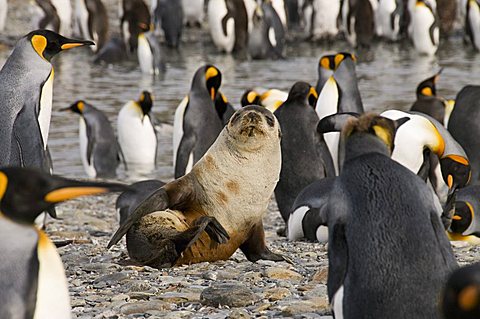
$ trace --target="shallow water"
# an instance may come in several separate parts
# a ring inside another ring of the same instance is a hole
[[[155,98],[153,112],[164,125],[160,128],[157,167],[153,173],[140,176],[131,171],[127,172],[121,166],[118,171],[119,179],[135,180],[148,177],[169,180],[173,178],[172,155],[172,123],[176,106],[188,92],[192,76],[198,67],[208,62],[216,65],[222,72],[223,79],[221,90],[234,105],[238,106],[240,97],[245,89],[258,86],[287,90],[298,80],[316,84],[318,58],[326,52],[351,49],[342,41],[330,46],[307,43],[290,43],[287,49],[287,59],[275,61],[240,61],[216,51],[205,30],[201,32],[186,30],[183,42],[179,51],[165,49],[167,71],[161,79],[154,80],[149,76],[143,76],[135,62],[109,67],[92,64],[93,57],[88,48],[76,49],[61,54],[52,61],[55,67],[54,100],[49,142],[54,164],[54,173],[81,178],[86,177],[80,160],[78,138],[78,116],[74,113],[57,111],[80,99],[84,99],[106,113],[116,127],[116,116],[121,107],[130,99],[137,99],[140,92],[145,89],[153,91]],[[438,71],[440,67],[445,68],[437,85],[437,93],[451,99],[465,84],[480,84],[480,55],[475,54],[471,48],[463,45],[461,37],[457,36],[442,44],[437,56],[430,58],[418,56],[408,44],[376,44],[370,53],[357,52],[359,59],[357,70],[360,90],[366,110],[380,111],[391,108],[408,109],[415,99],[415,90],[418,83]],[[16,35],[29,33],[21,5],[19,9],[8,14],[16,22],[7,27],[6,33]],[[4,63],[12,48],[0,46],[0,66]]]

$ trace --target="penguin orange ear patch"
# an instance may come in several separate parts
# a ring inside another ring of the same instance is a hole
[[[35,35],[31,38],[31,42],[34,49],[43,59],[45,59],[44,54],[43,56],[44,51],[47,46],[47,40],[44,36],[40,35]]]
[[[426,87],[421,90],[421,94],[425,96],[433,96],[433,93],[431,88],[430,87]]]
[[[0,173],[0,198],[4,198],[3,197],[6,191],[8,183],[8,179],[5,173],[1,172]]]
[[[79,111],[83,113],[84,106],[84,102],[83,101],[79,101],[77,104],[77,109],[78,107]]]
[[[258,96],[258,94],[254,91],[250,91],[247,95],[247,99],[248,103],[252,104]]]
[[[328,70],[331,70],[332,69],[330,63],[330,61],[328,57],[322,57],[320,60],[320,65],[324,68]]]
[[[374,131],[376,136],[379,137],[391,150],[393,147],[393,139],[392,132],[390,131],[386,128],[382,126],[378,125],[373,125],[372,128]]]
[[[219,74],[218,70],[214,67],[209,67],[206,71],[205,76],[207,81],[211,78],[217,76]]]
[[[335,69],[338,68],[339,64],[343,61],[345,57],[344,54],[340,54],[342,53],[338,54],[337,54],[334,59],[335,63]]]
[[[480,294],[479,287],[478,287],[474,285],[470,285],[461,290],[458,296],[458,304],[460,308],[464,311],[469,311],[473,309],[479,304],[480,300]]]

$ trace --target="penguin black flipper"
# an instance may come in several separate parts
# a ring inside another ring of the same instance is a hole
[[[194,134],[186,132],[185,131],[178,148],[176,161],[175,166],[175,178],[181,177],[185,174],[191,154],[193,154],[194,147],[196,139]]]
[[[435,39],[434,33],[435,35],[435,29],[438,29],[439,27],[437,19],[435,18],[434,22],[432,24],[429,29],[429,34],[431,41],[434,45],[438,45],[438,43]]]
[[[91,125],[89,125],[88,121],[84,121],[86,122],[86,131],[88,144],[87,142],[87,148],[86,152],[87,152],[86,156],[88,164],[91,165],[91,159],[93,151],[95,144],[95,135],[93,134]]]
[[[326,177],[332,177],[336,176],[335,171],[334,162],[333,164],[333,159],[326,143],[322,134],[321,139],[321,140],[317,148],[321,155],[322,163],[324,170],[326,174]]]
[[[317,132],[321,134],[325,133],[334,132],[340,132],[344,126],[350,119],[357,118],[361,115],[355,112],[345,112],[343,113],[338,113],[330,115],[325,117],[320,120],[317,126]]]
[[[13,133],[11,158],[8,164],[10,166],[33,167],[40,169],[46,172],[50,173],[50,167],[47,154],[45,150],[40,128],[35,110],[34,108],[25,105],[19,113],[13,125]],[[39,132],[33,135],[32,132]]]
[[[345,224],[341,223],[334,223],[331,227],[329,224],[329,242],[328,246],[329,260],[329,269],[335,269],[335,272],[329,272],[327,283],[327,290],[330,303],[333,304],[333,308],[335,309],[334,299],[335,295],[343,285],[347,271],[348,255],[348,250],[345,232]],[[338,306],[342,307],[342,303]]]
[[[431,166],[430,168],[431,159],[430,161],[431,156],[431,152],[429,149],[425,149],[423,153],[423,162],[418,172],[417,171],[417,176],[419,176],[423,181],[427,182],[428,178],[429,178]]]

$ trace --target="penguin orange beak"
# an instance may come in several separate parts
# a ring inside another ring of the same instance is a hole
[[[44,198],[45,201],[51,203],[57,203],[61,202],[78,197],[82,196],[100,194],[109,192],[109,189],[101,187],[80,187],[67,187],[54,190],[46,194]]]
[[[95,45],[96,44],[92,41],[90,41],[84,40],[86,41],[80,40],[69,40],[69,42],[62,44],[61,47],[62,50],[65,50],[81,46],[91,45]]]

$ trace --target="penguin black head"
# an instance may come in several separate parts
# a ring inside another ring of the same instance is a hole
[[[261,97],[259,93],[252,89],[247,89],[244,93],[241,98],[241,106],[244,107],[248,105],[260,105],[261,103]]]
[[[139,99],[137,102],[138,104],[141,108],[144,115],[147,115],[150,111],[153,105],[153,96],[147,91],[143,91],[140,95]]]
[[[338,52],[340,53],[330,55],[326,55],[322,57],[319,61],[320,66],[328,70],[335,71],[342,62],[347,59],[351,59],[354,63],[358,60],[354,54],[347,52]]]
[[[480,263],[475,263],[456,270],[451,274],[447,282],[443,295],[442,309],[444,314],[444,319],[475,319],[480,318]]]
[[[431,77],[421,82],[417,87],[416,93],[417,97],[417,99],[424,97],[429,97],[436,96],[436,83],[438,80],[443,69],[441,69],[438,73]]]
[[[80,46],[91,45],[95,45],[95,43],[91,41],[83,40],[70,39],[62,36],[61,35],[49,30],[37,30],[31,32],[26,36],[30,42],[33,48],[39,56],[48,61],[50,61],[53,56],[64,50]]]
[[[318,98],[318,95],[314,87],[305,82],[299,81],[294,84],[290,90],[288,96],[287,101],[299,101],[308,103],[311,107],[315,108],[316,103]]]
[[[58,176],[54,176],[35,170],[17,167],[0,168],[0,213],[16,222],[23,223],[33,224],[37,216],[44,211],[52,207],[56,204],[80,196],[97,194],[115,191],[123,191],[129,188],[125,185],[110,183],[84,182],[66,179]]]
[[[350,140],[354,139],[365,138],[369,141],[370,146],[377,148],[384,148],[390,156],[393,151],[396,129],[396,125],[394,121],[374,113],[366,113],[357,118],[353,117],[348,120],[342,131],[342,137],[346,142],[348,144]]]
[[[212,65],[207,65],[204,72],[205,74],[206,87],[211,96],[212,100],[215,100],[215,97],[218,90],[221,84],[222,77],[221,73],[219,69]]]
[[[445,155],[440,160],[441,169],[443,178],[446,182],[449,188],[449,194],[453,194],[453,193],[457,188],[461,188],[465,186],[469,183],[471,176],[471,167],[468,159],[458,155]]]
[[[462,234],[469,228],[472,223],[474,219],[475,213],[472,204],[467,201],[455,201],[455,210],[453,215],[451,224],[450,229],[453,233]]]
[[[60,109],[60,111],[64,111],[69,110],[75,113],[82,115],[84,110],[85,104],[86,104],[85,101],[81,100],[78,100],[68,107],[66,108]]]

